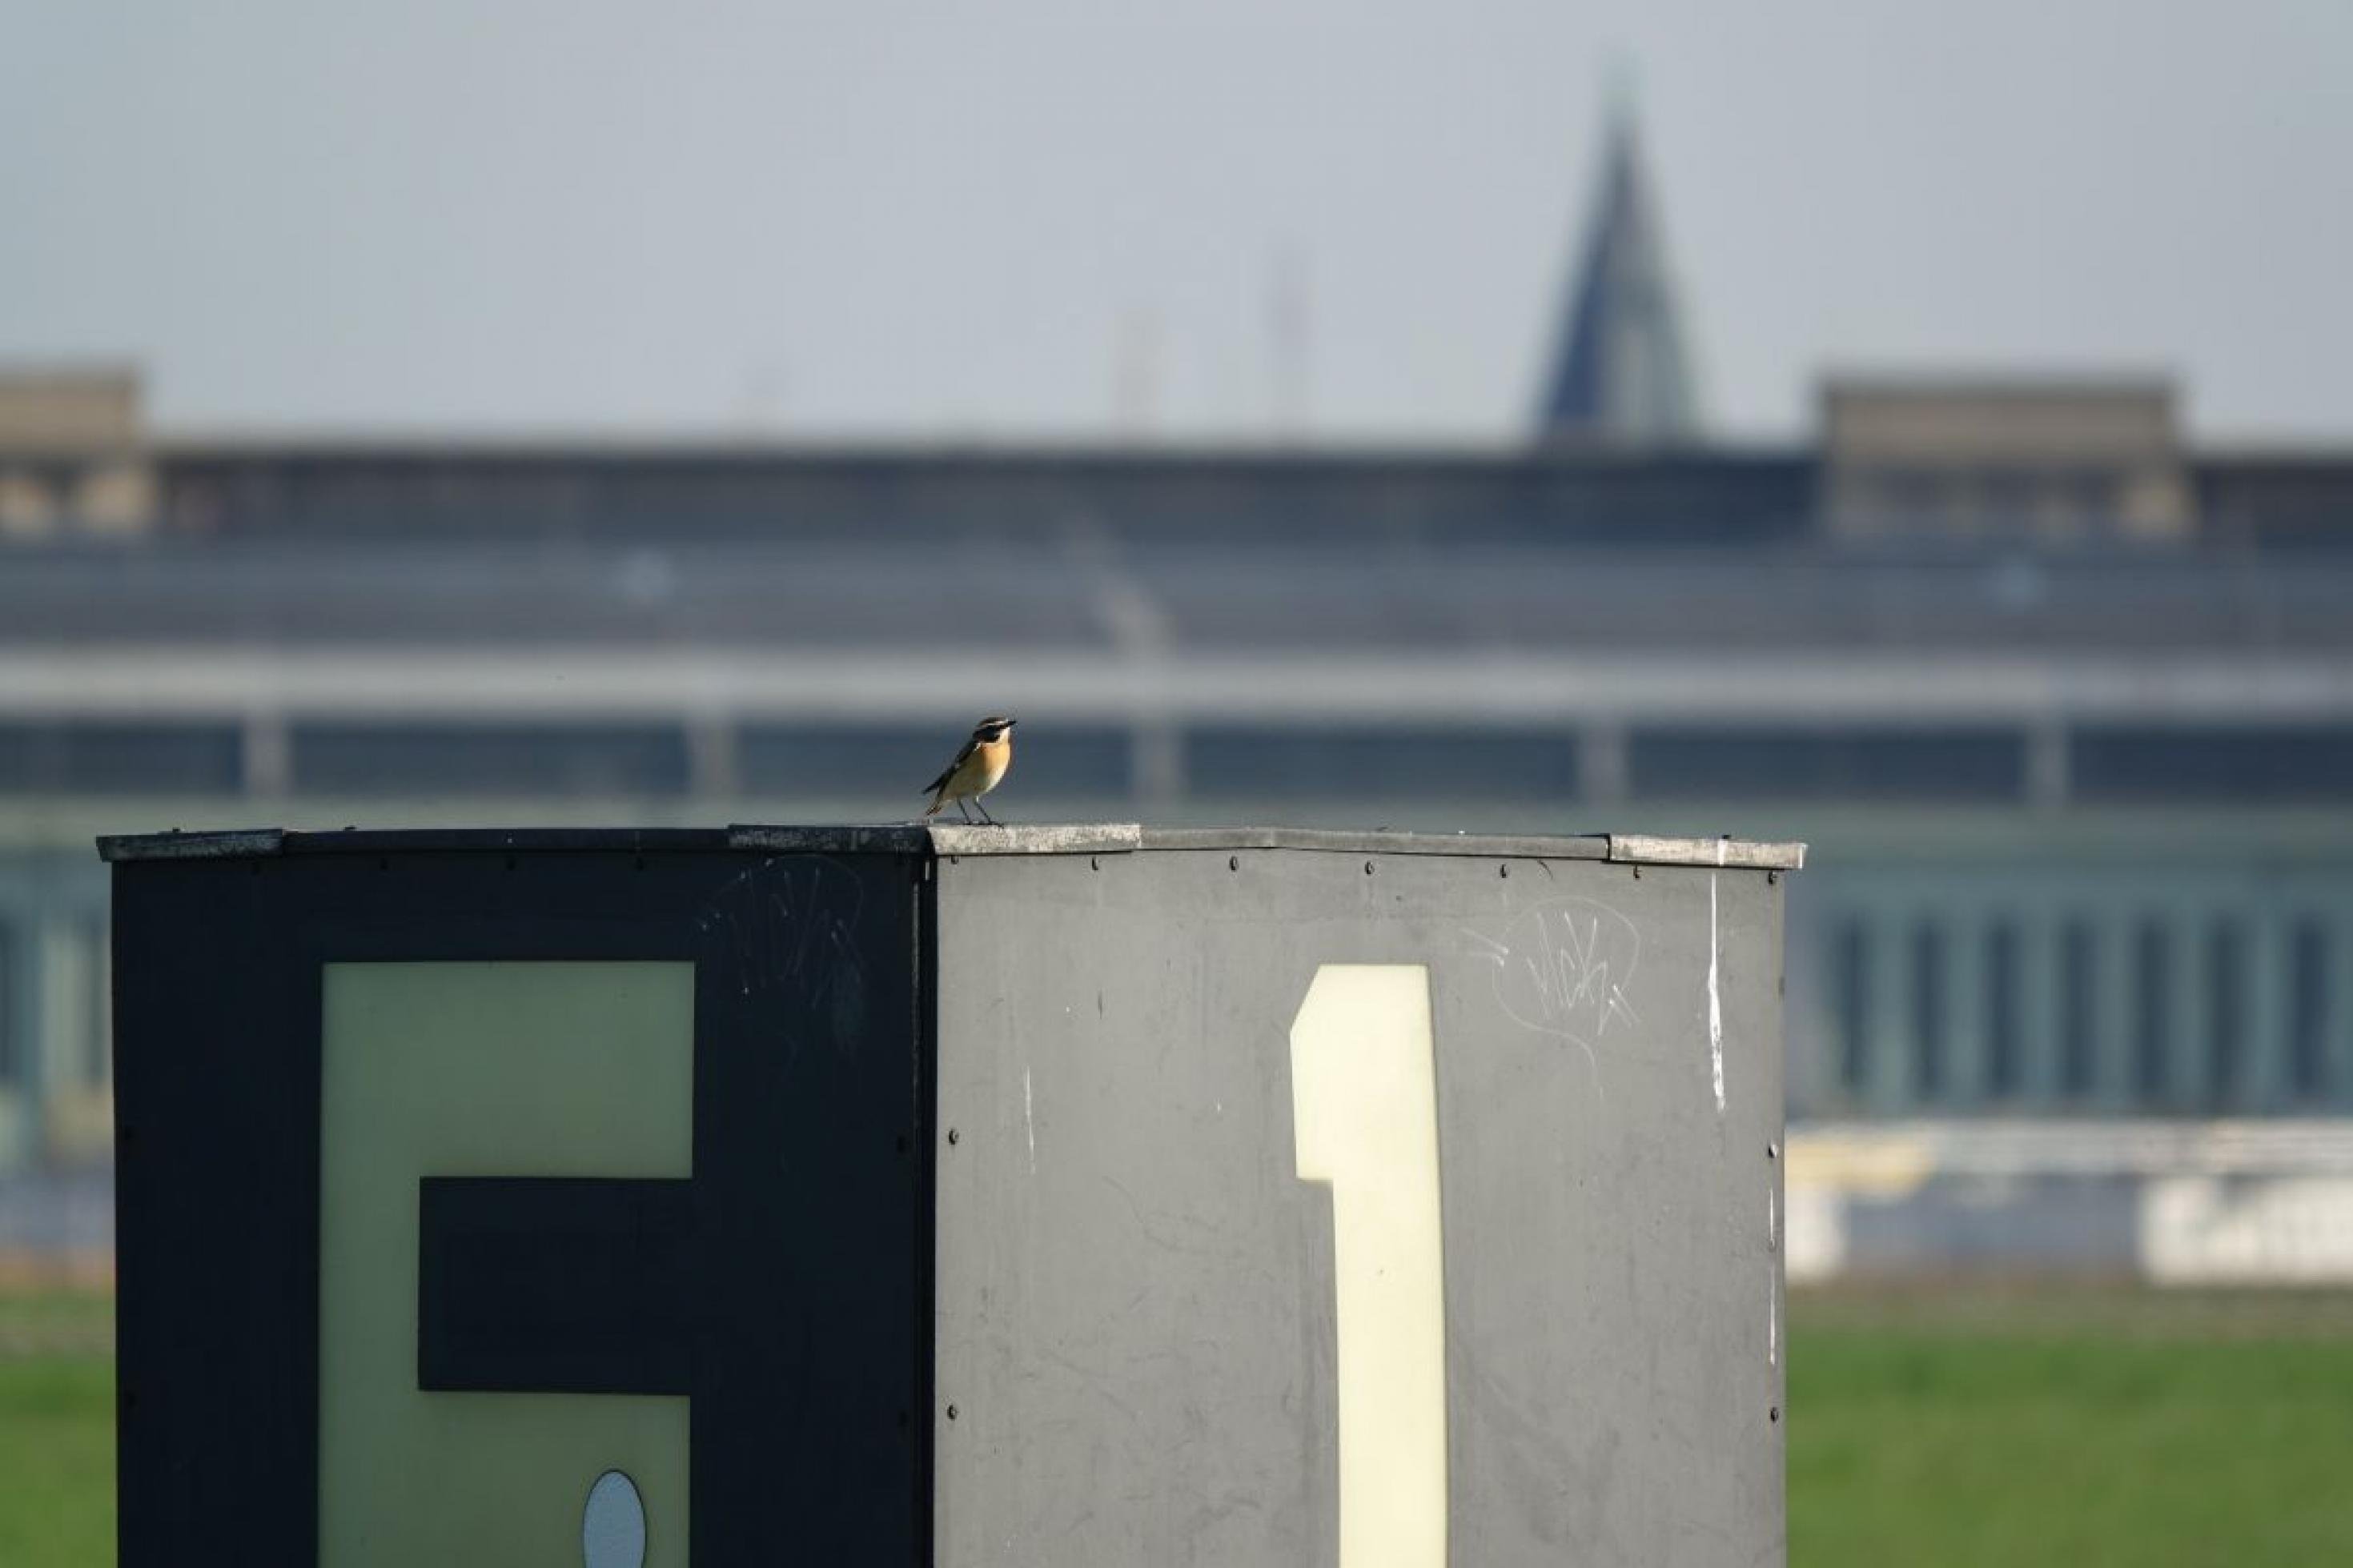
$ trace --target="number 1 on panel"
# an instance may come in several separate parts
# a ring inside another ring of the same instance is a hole
[[[1321,965],[1290,1029],[1297,1172],[1301,1180],[1329,1184],[1334,1214],[1340,1568],[1445,1568],[1448,1498],[1442,1247],[1433,1039],[1427,972],[1423,965]]]

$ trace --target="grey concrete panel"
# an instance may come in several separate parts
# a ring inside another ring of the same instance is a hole
[[[1458,1565],[1762,1563],[1783,1561],[1780,1169],[1779,888],[1763,870],[1246,849],[965,859],[939,865],[935,1555],[941,1567],[1202,1563],[1333,1568],[1339,1513],[1331,1189],[1296,1178],[1289,1030],[1320,963],[1426,964],[1431,987],[1443,1222],[1450,1563]],[[1722,1105],[1710,1033],[1711,975],[1721,1021]]]

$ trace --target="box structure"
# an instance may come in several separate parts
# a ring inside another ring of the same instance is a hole
[[[1624,837],[1504,838],[1092,826],[180,834],[101,841],[114,867],[121,1560],[124,1564],[616,1563],[1223,1564],[1332,1568],[1783,1560],[1780,880],[1803,847]]]

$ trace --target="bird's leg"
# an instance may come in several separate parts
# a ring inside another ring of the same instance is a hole
[[[965,801],[963,797],[958,797],[955,803],[958,806],[963,821],[967,825],[972,824],[972,817]]]
[[[976,809],[980,811],[983,820],[990,826],[1002,826],[987,810],[985,803],[976,798],[974,803]]]

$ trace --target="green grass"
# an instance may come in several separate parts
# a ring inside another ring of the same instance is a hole
[[[1790,1563],[1807,1568],[1872,1564],[2063,1564],[2071,1567],[2353,1563],[2353,1304],[2333,1295],[2173,1296],[2121,1291],[1805,1299],[1793,1302],[1788,1405]]]
[[[114,1381],[111,1356],[80,1349],[47,1353],[0,1355],[0,1563],[14,1568],[83,1568],[114,1562]]]
[[[1799,1295],[1793,1302],[1788,1411],[1790,1562],[1798,1568],[1970,1565],[2163,1568],[2353,1562],[2353,1296],[2312,1294],[2162,1295],[2135,1290],[2005,1291],[1969,1289]],[[112,1562],[112,1365],[105,1353],[111,1305],[101,1297],[0,1298],[0,1563],[9,1568],[90,1568]]]
[[[21,1293],[0,1292],[0,1363],[39,1356],[79,1353],[104,1356],[111,1352],[114,1317],[112,1295],[98,1291],[45,1290]]]
[[[114,1559],[114,1382],[111,1352],[113,1301],[109,1294],[50,1290],[37,1294],[0,1294],[0,1563],[17,1568],[88,1568]]]

